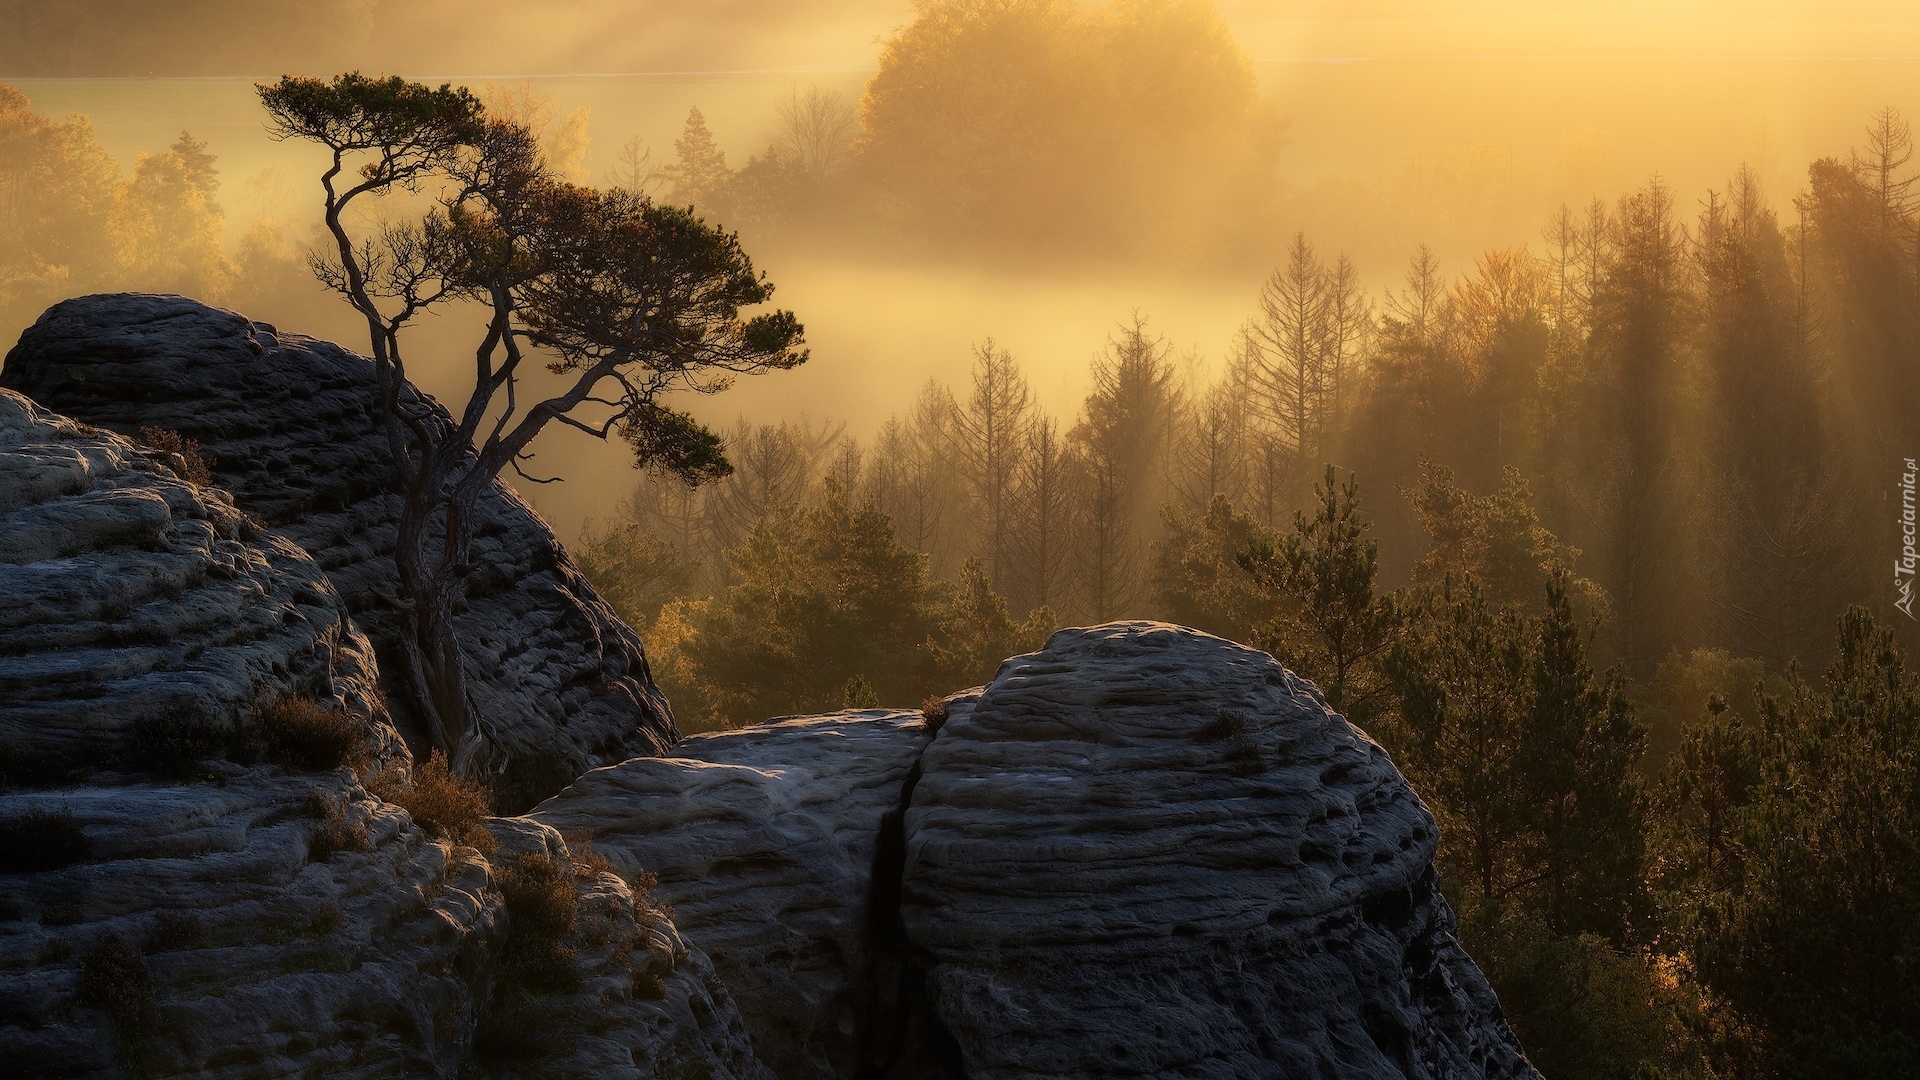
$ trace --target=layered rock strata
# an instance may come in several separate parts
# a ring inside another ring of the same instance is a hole
[[[0,795],[0,829],[34,814],[61,814],[85,839],[87,855],[74,865],[29,874],[0,873],[7,909],[0,913],[0,1058],[23,1077],[275,1077],[319,1074],[347,1077],[454,1076],[471,1053],[472,1033],[488,996],[489,942],[497,936],[501,900],[488,886],[488,867],[473,851],[430,840],[400,809],[371,799],[344,774],[289,776],[215,765],[210,768],[225,784],[166,785],[146,783]],[[332,851],[323,839],[331,816],[352,840]]]
[[[454,1075],[488,995],[488,949],[501,904],[477,855],[428,838],[401,810],[369,797],[349,769],[234,764],[222,757],[243,735],[272,746],[274,717],[249,707],[274,695],[297,695],[346,725],[334,751],[394,783],[404,778],[408,754],[381,706],[367,649],[325,576],[294,544],[258,532],[222,493],[188,483],[135,446],[0,391],[0,735],[11,789],[0,795],[0,1060],[19,1076],[371,1076]]]
[[[637,759],[591,772],[528,816],[565,832],[591,835],[594,850],[627,872],[649,872],[657,878],[656,893],[670,905],[677,928],[708,954],[741,1010],[763,1061],[785,1080],[855,1076],[870,1003],[871,937],[868,897],[882,819],[896,808],[904,782],[927,741],[928,730],[919,712],[871,710],[774,721],[737,731],[687,737],[665,758]]]
[[[1460,948],[1433,873],[1435,822],[1379,747],[1329,709],[1316,690],[1263,653],[1178,627],[1137,622],[1056,633],[1041,652],[1007,662],[970,711],[949,719],[925,754],[905,819],[902,923],[941,1024],[954,1038],[968,1077],[1529,1077],[1534,1075],[1510,1035],[1486,980]]]
[[[406,751],[389,723],[370,650],[329,579],[304,552],[283,537],[265,534],[220,491],[185,482],[153,454],[128,441],[43,409],[17,394],[0,389],[0,768],[17,779],[58,778],[93,767],[124,763],[138,726],[176,720],[233,729],[267,687],[340,707],[372,740],[374,761],[405,766]]]
[[[312,554],[374,645],[396,722],[418,751],[426,746],[425,732],[407,703],[392,553],[398,510],[387,440],[374,405],[372,363],[330,343],[295,335],[181,297],[120,294],[77,298],[50,308],[7,356],[0,382],[47,407],[133,437],[146,427],[173,430],[202,444],[215,482],[233,493],[236,504]],[[473,697],[497,736],[500,774],[491,779],[503,810],[528,807],[589,768],[663,750],[676,738],[670,713],[650,674],[642,645],[585,580],[540,517],[504,485],[496,484],[482,502],[466,605],[457,622]]]
[[[370,651],[320,568],[287,538],[262,532],[219,490],[185,481],[159,455],[0,390],[0,901],[0,1070],[17,1077],[439,1077],[492,1076],[766,1079],[739,1013],[703,955],[620,877],[577,855],[553,829],[520,819],[493,820],[494,856],[430,835],[402,808],[369,794],[361,779],[390,794],[409,783],[409,751],[386,716]],[[558,870],[569,930],[548,964],[552,986],[520,987],[510,958],[538,938],[540,910],[514,912],[508,882],[529,855]],[[514,1053],[532,1038],[554,1051],[535,1057]]]
[[[1057,632],[1041,652],[1007,661],[991,685],[944,701],[936,724],[902,713],[845,714],[789,720],[686,740],[673,756],[594,771],[533,813],[535,820],[586,833],[618,863],[652,869],[689,939],[713,953],[764,1058],[783,1077],[1533,1077],[1484,978],[1460,947],[1432,870],[1436,825],[1383,751],[1268,655],[1180,627],[1136,622]]]

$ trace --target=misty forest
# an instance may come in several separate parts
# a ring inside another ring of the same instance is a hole
[[[420,724],[412,790],[380,796],[436,821],[423,799],[486,798],[517,814],[565,785],[510,770],[456,628],[500,532],[485,504],[499,481],[555,522],[579,571],[637,638],[678,733],[732,732],[778,717],[890,708],[947,716],[944,695],[1006,676],[1059,629],[1144,619],[1191,628],[1269,653],[1386,752],[1438,826],[1437,884],[1525,1057],[1546,1078],[1897,1077],[1920,1073],[1920,685],[1911,597],[1920,401],[1920,162],[1903,100],[1861,102],[1812,139],[1827,150],[1786,165],[1712,147],[1714,182],[1681,181],[1654,156],[1533,186],[1495,213],[1440,183],[1412,210],[1390,146],[1348,191],[1277,179],[1313,135],[1318,98],[1278,92],[1226,13],[1201,0],[928,0],[892,13],[856,81],[762,79],[747,106],[687,104],[697,80],[644,131],[521,77],[385,80],[386,73],[514,63],[461,36],[409,46],[447,5],[273,4],[236,14],[225,51],[268,50],[276,74],[244,80],[247,164],[235,167],[187,110],[141,120],[138,151],[108,105],[45,108],[41,93],[77,101],[70,78],[256,75],[144,5],[1,5],[0,153],[0,330],[17,349],[4,385],[38,401],[26,330],[60,300],[103,292],[175,293],[372,356],[404,498],[393,540],[401,647],[379,646],[382,684]],[[139,440],[206,485],[243,466],[179,423],[156,423]],[[516,928],[546,881],[525,861],[504,880]],[[538,995],[540,962],[510,943],[504,964]],[[49,788],[9,755],[9,791]],[[1229,744],[1252,739],[1221,711]]]

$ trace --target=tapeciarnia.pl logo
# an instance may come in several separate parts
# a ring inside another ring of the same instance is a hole
[[[1916,570],[1916,511],[1915,496],[1916,460],[1907,457],[1901,478],[1902,506],[1901,514],[1902,550],[1894,566],[1897,599],[1894,605],[1911,619],[1916,618],[1913,611],[1913,587]]]

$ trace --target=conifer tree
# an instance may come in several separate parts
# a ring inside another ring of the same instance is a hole
[[[989,340],[976,348],[971,393],[955,415],[954,434],[971,491],[981,534],[977,548],[993,588],[1005,592],[1008,580],[1014,489],[1031,413],[1031,396],[1025,379],[1012,355]]]
[[[673,199],[715,214],[723,214],[730,208],[729,188],[733,175],[699,108],[694,106],[689,112],[681,135],[675,142],[677,161],[661,170],[673,184]]]
[[[1074,491],[1073,463],[1054,418],[1038,414],[1028,428],[1014,492],[1015,509],[1010,530],[1013,594],[1025,608],[1044,608],[1064,612],[1072,609],[1072,570]]]
[[[1272,597],[1281,614],[1255,637],[1259,644],[1317,682],[1332,707],[1363,723],[1386,688],[1377,667],[1399,630],[1400,618],[1392,598],[1375,595],[1378,547],[1367,535],[1367,523],[1360,517],[1357,477],[1338,484],[1333,466],[1327,466],[1324,482],[1315,487],[1320,503],[1312,520],[1297,511],[1293,531],[1276,542],[1256,536],[1237,558],[1240,564]]]

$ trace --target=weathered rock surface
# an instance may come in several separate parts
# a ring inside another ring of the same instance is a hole
[[[1064,631],[935,714],[865,710],[683,739],[670,755],[593,769],[526,817],[491,820],[493,856],[430,837],[402,810],[368,793],[360,777],[411,766],[382,694],[375,652],[396,633],[388,553],[394,513],[364,359],[174,297],[94,297],[50,310],[0,372],[111,427],[170,427],[207,444],[218,479],[276,528],[262,529],[221,490],[191,485],[151,452],[0,390],[0,1061],[10,1076],[662,1077],[1401,1077],[1534,1077],[1483,977],[1460,948],[1432,870],[1435,824],[1382,751],[1267,655],[1177,627],[1142,622]],[[599,760],[662,749],[673,731],[636,639],[587,588],[536,516],[502,487],[486,512],[480,579],[463,623],[475,685],[511,756],[507,798],[528,801]],[[359,733],[361,767],[309,772],[209,758],[183,783],[154,776],[143,749],[271,721],[248,707],[275,693],[336,706]],[[556,903],[567,916],[536,982],[521,961]],[[562,837],[587,834],[601,863]],[[553,887],[525,892],[531,867]],[[376,628],[370,646],[348,610]]]
[[[427,745],[402,685],[392,552],[398,509],[386,440],[372,401],[372,363],[330,343],[293,335],[181,297],[119,294],[77,298],[50,308],[7,355],[0,383],[62,413],[133,436],[144,426],[174,430],[203,444],[216,483],[232,492],[237,504],[313,554],[376,649],[395,720],[417,750]],[[676,737],[667,704],[652,680],[641,643],[594,592],[537,514],[502,484],[482,504],[467,605],[458,622],[471,688],[503,751],[502,774],[493,781],[503,810],[524,809],[590,768],[664,750]]]
[[[282,537],[261,534],[222,492],[189,484],[132,443],[51,413],[10,391],[0,390],[0,752],[5,773],[46,777],[122,761],[136,723],[174,714],[235,727],[247,706],[268,687],[338,705],[365,728],[377,759],[405,766],[406,753],[387,718],[370,649],[352,624],[333,585],[305,553]]]
[[[773,1080],[774,1074],[761,1064],[739,1012],[706,955],[683,939],[668,915],[617,875],[580,860],[556,830],[523,817],[490,822],[498,847],[492,861],[503,867],[530,856],[551,861],[575,882],[579,923],[566,944],[575,951],[580,986],[571,992],[518,994],[503,986],[480,1032],[477,1057],[487,1076],[502,1080],[663,1080],[702,1076],[716,1080]]]
[[[528,816],[567,833],[589,833],[595,851],[626,872],[651,872],[680,932],[707,953],[740,1008],[761,1058],[783,1080],[855,1076],[870,1008],[871,938],[869,892],[882,819],[897,808],[905,782],[929,737],[920,713],[872,710],[775,721],[745,729],[687,737],[665,758],[638,759],[590,772]]]
[[[767,1079],[740,1016],[707,960],[618,876],[576,859],[557,831],[523,819],[495,819],[496,859],[426,834],[404,810],[367,793],[358,776],[376,776],[381,790],[405,780],[411,761],[382,704],[371,654],[321,570],[285,537],[260,533],[220,490],[191,485],[137,446],[0,391],[0,737],[7,772],[0,780],[0,1073],[25,1077],[455,1077],[486,1045],[552,1048],[535,1061],[504,1054],[492,1076]],[[575,989],[517,994],[498,958],[516,942],[500,871],[531,852],[563,868],[578,914],[566,961]],[[272,695],[297,695],[338,709],[349,722],[343,767],[315,771],[226,760],[236,748],[276,746],[268,729],[285,715],[249,707]]]
[[[429,840],[401,810],[368,797],[346,774],[274,776],[267,770],[218,766],[226,783],[167,786],[146,783],[0,795],[0,816],[15,819],[32,810],[67,812],[88,840],[92,855],[81,864],[29,874],[0,873],[0,1058],[19,1076],[275,1077],[309,1075],[356,1077],[453,1076],[470,1052],[472,1032],[486,995],[501,898],[488,888],[488,866],[471,851]],[[302,811],[330,804],[349,830],[363,830],[364,850],[315,850],[325,822]]]
[[[1485,980],[1454,939],[1452,917],[1434,881],[1435,823],[1380,748],[1328,709],[1317,691],[1264,654],[1176,626],[1138,623],[1059,631],[1041,652],[1008,662],[970,710],[950,718],[926,752],[906,816],[902,922],[939,1020],[953,1037],[971,1080],[1006,1077],[1533,1077]]]
[[[170,783],[142,774],[141,733],[158,747],[260,724],[245,708],[264,694],[295,694],[340,707],[357,727],[370,768],[404,771],[408,754],[381,705],[369,653],[323,573],[285,538],[261,535],[221,492],[189,485],[127,441],[42,410],[15,394],[0,390],[0,740],[12,784],[62,783],[62,790],[16,790],[0,796],[0,1059],[14,1075],[284,1076],[315,1069],[342,1076],[450,1075],[462,1056],[487,988],[486,944],[500,903],[481,860],[430,840],[399,810],[370,798],[345,769],[305,775],[212,759],[193,769],[200,783]]]

